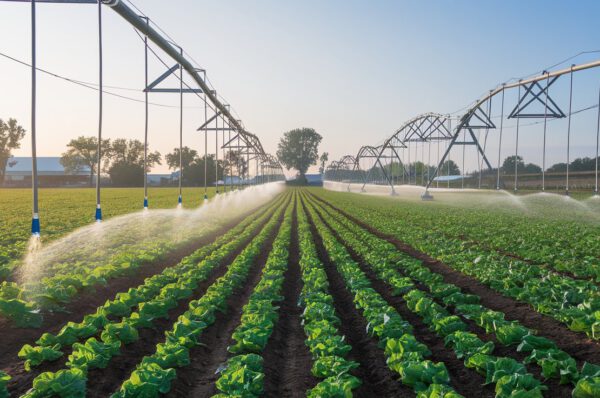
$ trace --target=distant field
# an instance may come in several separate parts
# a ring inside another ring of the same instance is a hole
[[[77,228],[88,224],[94,221],[95,207],[95,188],[74,188],[68,189],[48,188],[40,190],[40,217],[42,225],[42,238],[45,242],[60,237]],[[31,189],[0,189],[0,266],[16,258],[20,257],[26,248],[30,234],[31,212]],[[108,218],[140,210],[143,204],[143,190],[139,188],[103,188],[102,193],[102,203],[103,217]],[[149,188],[149,208],[173,208],[177,206],[178,188]],[[183,188],[183,203],[185,208],[193,208],[199,206],[203,198],[204,188]],[[209,188],[208,193],[209,197],[214,196],[215,188]]]

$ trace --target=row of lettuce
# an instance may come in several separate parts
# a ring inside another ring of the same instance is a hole
[[[73,348],[66,364],[67,368],[54,372],[43,372],[34,379],[33,387],[26,396],[31,397],[47,396],[51,392],[64,396],[85,394],[87,370],[97,368],[105,368],[113,356],[119,354],[121,348],[138,340],[140,328],[154,328],[156,319],[169,317],[169,312],[182,301],[189,300],[200,283],[205,280],[234,253],[241,250],[260,231],[261,241],[265,239],[266,233],[262,226],[273,228],[277,220],[273,215],[274,211],[280,211],[289,198],[281,197],[272,206],[268,205],[256,213],[257,218],[249,217],[227,233],[184,259],[176,266],[165,269],[162,273],[146,279],[142,285],[117,294],[114,300],[109,300],[92,314],[85,315],[83,321],[78,323],[69,322],[55,335],[46,332],[36,342],[36,346],[25,345],[19,353],[27,368],[60,358],[68,347]],[[167,361],[181,361],[183,353],[176,344],[170,343],[186,336],[202,324],[196,321],[186,313],[175,322],[172,331],[166,332],[167,342],[158,345],[155,357]],[[248,246],[235,260],[239,263],[248,263],[257,252]],[[159,370],[150,360],[146,360],[146,370]],[[210,295],[214,300],[220,293],[209,289],[205,296]],[[86,339],[83,343],[77,342]]]
[[[318,194],[361,220],[384,233],[394,236],[415,248],[445,263],[455,269],[477,280],[504,295],[531,305],[535,311],[550,316],[563,323],[570,329],[577,332],[583,332],[593,339],[600,339],[600,289],[594,282],[570,278],[542,267],[533,266],[527,262],[480,247],[467,244],[464,240],[449,237],[438,230],[427,229],[418,224],[408,216],[403,218],[395,217],[395,208],[403,206],[392,206],[393,202],[370,198],[355,199],[351,197],[330,192],[323,192]]]
[[[504,396],[520,389],[528,392],[529,396],[540,395],[545,387],[528,372],[525,365],[535,363],[540,367],[542,376],[546,379],[555,378],[562,384],[571,383],[575,386],[573,397],[587,397],[589,391],[600,392],[600,366],[584,363],[580,373],[574,358],[558,348],[554,342],[544,337],[536,336],[534,331],[523,326],[516,321],[506,321],[504,313],[489,309],[480,304],[478,296],[463,293],[457,286],[443,282],[442,276],[432,272],[419,261],[399,251],[390,243],[366,231],[332,208],[322,203],[316,204],[319,213],[337,233],[348,247],[357,252],[375,272],[377,277],[389,284],[395,295],[403,295],[409,308],[416,313],[452,348],[459,359],[464,359],[465,366],[473,368],[486,377],[486,383],[495,383],[498,396]],[[522,364],[511,358],[499,358],[493,355],[494,344],[491,340],[485,343],[475,334],[469,331],[465,319],[470,319],[494,337],[501,345],[513,347],[519,352],[529,354]]]
[[[523,207],[514,208],[515,202],[502,203],[502,198],[491,203],[483,196],[468,202],[466,206],[446,205],[441,201],[430,207],[405,200],[400,208],[392,203],[380,203],[381,208],[385,208],[389,215],[431,231],[435,230],[451,238],[464,240],[493,249],[511,253],[541,265],[546,264],[552,269],[570,273],[600,283],[600,227],[591,213],[576,214],[573,209],[581,210],[582,206],[567,206],[562,198],[547,196],[530,197],[525,201],[527,211],[523,212]],[[352,201],[366,203],[372,202],[371,198],[357,198]],[[579,202],[566,198],[574,204]]]

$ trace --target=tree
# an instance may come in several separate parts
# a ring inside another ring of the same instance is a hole
[[[321,174],[323,174],[325,169],[325,166],[328,160],[328,152],[323,152],[320,157],[319,159],[320,163],[319,172]]]
[[[244,156],[244,154],[239,151],[230,151],[225,154],[224,169],[225,174],[228,175],[233,174],[234,170],[236,171],[239,177],[245,176],[248,170],[248,165]]]
[[[219,159],[218,163],[215,163],[215,154],[209,154],[206,156],[198,157],[193,161],[186,174],[185,170],[184,173],[183,184],[194,186],[203,186],[205,181],[204,177],[205,173],[205,162],[206,164],[206,182],[207,186],[214,186],[217,179],[215,172],[218,166],[218,175],[223,177],[223,161]]]
[[[452,160],[446,160],[442,165],[440,169],[439,170],[438,175],[461,175],[460,169],[459,168],[457,164]]]
[[[10,118],[5,122],[0,118],[0,185],[4,182],[7,166],[13,164],[10,160],[12,157],[12,150],[20,148],[20,141],[25,137],[25,129],[18,124],[16,119]]]
[[[96,137],[89,137],[82,136],[71,140],[67,145],[67,151],[63,153],[60,162],[65,169],[65,173],[76,173],[88,168],[90,175],[90,186],[93,185],[97,164],[97,153],[98,141]],[[110,152],[111,148],[109,139],[103,139],[101,148],[103,161],[100,172],[107,172],[110,161]]]
[[[184,177],[186,173],[186,171],[195,161],[198,157],[197,151],[186,146],[185,145],[182,149],[181,161]],[[165,157],[166,162],[170,169],[177,170],[180,168],[180,158],[179,154],[180,152],[179,148],[174,148],[173,152],[166,154]]]
[[[183,146],[181,152],[181,166],[183,174],[183,178],[182,183],[189,185],[191,181],[196,181],[196,177],[191,175],[192,171],[190,170],[198,158],[198,154],[197,151],[186,146]],[[180,152],[179,148],[174,148],[172,152],[165,155],[166,162],[170,169],[179,170],[180,166]],[[190,185],[199,185],[193,183]],[[202,170],[202,175],[204,174]]]
[[[318,147],[323,137],[317,133],[314,129],[310,128],[293,129],[285,133],[278,145],[277,155],[281,163],[288,169],[296,169],[303,179],[310,165],[315,165],[318,158]]]
[[[118,186],[139,186],[143,185],[144,171],[144,144],[138,140],[115,139],[110,146],[110,152],[111,164],[108,170],[113,185]],[[161,164],[161,154],[157,151],[147,153],[146,170],[147,172],[156,164]]]
[[[542,169],[539,166],[532,163],[525,164],[521,156],[516,156],[517,172],[522,173],[534,174],[541,173]],[[515,170],[515,156],[508,156],[504,161],[501,170],[504,174],[514,174]]]

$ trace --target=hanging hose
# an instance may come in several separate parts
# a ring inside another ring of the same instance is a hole
[[[207,189],[207,160],[208,140],[207,138],[208,132],[205,127],[204,131],[205,137],[205,143],[204,147],[205,151],[204,156],[204,200],[208,200]],[[205,119],[204,117],[205,122],[205,124],[208,119],[207,112],[207,106],[206,93],[204,93],[204,113]],[[204,78],[206,81],[206,76],[204,73]]]
[[[145,117],[144,140],[144,195],[143,208],[146,209],[148,208],[148,200],[147,169],[148,171],[147,162],[148,139],[149,105],[149,93],[147,89],[148,85],[148,37],[144,35],[144,44],[145,74],[145,88],[144,92],[145,96]],[[145,17],[141,17],[145,19],[149,26],[149,18]]]
[[[501,108],[500,125],[499,138],[498,155],[497,178],[496,189],[499,190],[500,188],[500,170],[501,156],[502,138],[503,130],[504,108],[505,90],[505,86],[503,83],[502,90]]]
[[[516,121],[516,142],[515,151],[514,164],[515,162],[514,169],[515,174],[514,177],[514,191],[516,192],[518,189],[518,155],[519,133],[519,125],[520,119],[518,115],[517,114]],[[518,90],[518,97],[520,100],[521,96],[521,85],[519,85]]]
[[[547,115],[548,107],[547,102],[548,104],[549,90],[549,74],[546,70],[545,73],[547,74],[546,83],[546,87],[544,107],[544,111],[543,134],[543,148],[542,171],[542,191],[545,192],[545,180],[546,158],[546,150],[547,128]]]
[[[482,154],[483,155],[481,159],[479,159],[479,151],[478,151],[479,173],[478,189],[481,189],[482,177],[483,157],[485,153],[487,147],[487,143],[489,132],[489,126],[485,128],[485,133],[484,144]],[[492,96],[490,96],[488,100],[487,114],[491,117],[492,105]],[[479,134],[478,136],[478,142],[479,140]]]
[[[35,0],[31,0],[31,30],[32,34],[31,39],[32,62],[31,75],[32,80],[31,93],[31,141],[32,147],[31,151],[32,155],[32,199],[33,203],[32,210],[32,217],[31,230],[32,236],[39,238],[41,231],[39,216],[38,201],[38,183],[37,164],[36,141],[36,84],[36,15]]]
[[[466,145],[463,144],[462,162],[461,181],[461,189],[464,189],[464,176],[466,175],[465,164],[465,159]],[[463,142],[466,142],[466,132],[467,131],[463,130]]]
[[[179,180],[179,187],[178,205],[182,206],[182,192],[183,170],[183,166],[182,162],[183,158],[182,156],[183,138],[183,80],[183,67],[180,63],[180,77],[179,75],[180,83],[180,100],[179,137],[179,167],[180,171]],[[183,50],[181,50],[181,51],[183,55]]]
[[[566,176],[566,193],[567,197],[569,194],[569,179],[570,147],[571,124],[572,108],[572,104],[573,82],[573,67],[576,65],[571,65],[570,78],[569,108],[568,123],[567,134],[567,153]]]
[[[102,146],[102,134],[103,100],[103,63],[102,40],[102,0],[98,0],[98,20],[99,54],[99,85],[98,89],[99,95],[99,110],[98,133],[97,160],[97,169],[96,192],[96,207],[95,218],[97,222],[101,222],[102,218],[100,189],[101,187],[101,168]]]
[[[440,142],[438,139],[437,144],[437,163],[439,166],[440,156]],[[436,182],[436,188],[439,188],[439,179],[437,179]]]
[[[216,125],[215,134],[215,182],[216,194],[219,194],[218,181],[218,135],[219,125],[218,120],[219,122],[219,118],[218,116],[215,120],[215,127]]]
[[[598,152],[600,144],[600,88],[598,91],[598,121],[596,125],[596,182],[594,192],[597,196],[598,194]]]

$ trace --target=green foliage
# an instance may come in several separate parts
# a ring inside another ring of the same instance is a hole
[[[11,375],[10,377],[6,372],[0,370],[0,398],[8,398],[8,395],[9,396],[7,387],[8,383],[11,379]]]
[[[314,388],[310,389],[307,393],[307,398],[349,398],[353,396],[352,391],[357,388],[363,383],[357,378],[348,374],[344,374],[339,377],[329,377],[319,382]]]
[[[217,388],[222,392],[230,396],[237,396],[247,398],[257,397],[263,394],[263,381],[264,377],[263,370],[263,360],[259,355],[253,354],[235,356],[229,359],[219,378],[216,383]]]
[[[87,379],[85,371],[77,368],[60,370],[57,372],[45,372],[36,377],[33,382],[33,388],[26,393],[22,398],[39,398],[52,397],[56,396],[66,398],[84,398],[86,395],[86,383]]]
[[[304,176],[309,167],[316,164],[318,157],[318,147],[322,138],[313,128],[301,128],[285,132],[278,145],[277,156],[280,162],[288,169],[296,169],[300,175]]]
[[[28,344],[25,344],[18,353],[18,357],[25,360],[24,366],[26,371],[30,371],[32,367],[34,367],[40,364],[45,361],[53,361],[61,357],[63,354],[60,350],[60,345],[58,344],[51,346],[38,346],[34,347]]]
[[[153,363],[141,363],[132,373],[129,379],[124,382],[120,390],[116,393],[112,395],[112,398],[148,397],[157,397],[170,391],[171,383],[176,377],[176,371],[173,369],[164,369],[157,364]]]
[[[6,122],[0,119],[0,186],[4,181],[7,166],[11,162],[12,154],[11,155],[12,150],[20,148],[20,141],[25,137],[25,129],[19,125],[16,119],[10,118]]]

